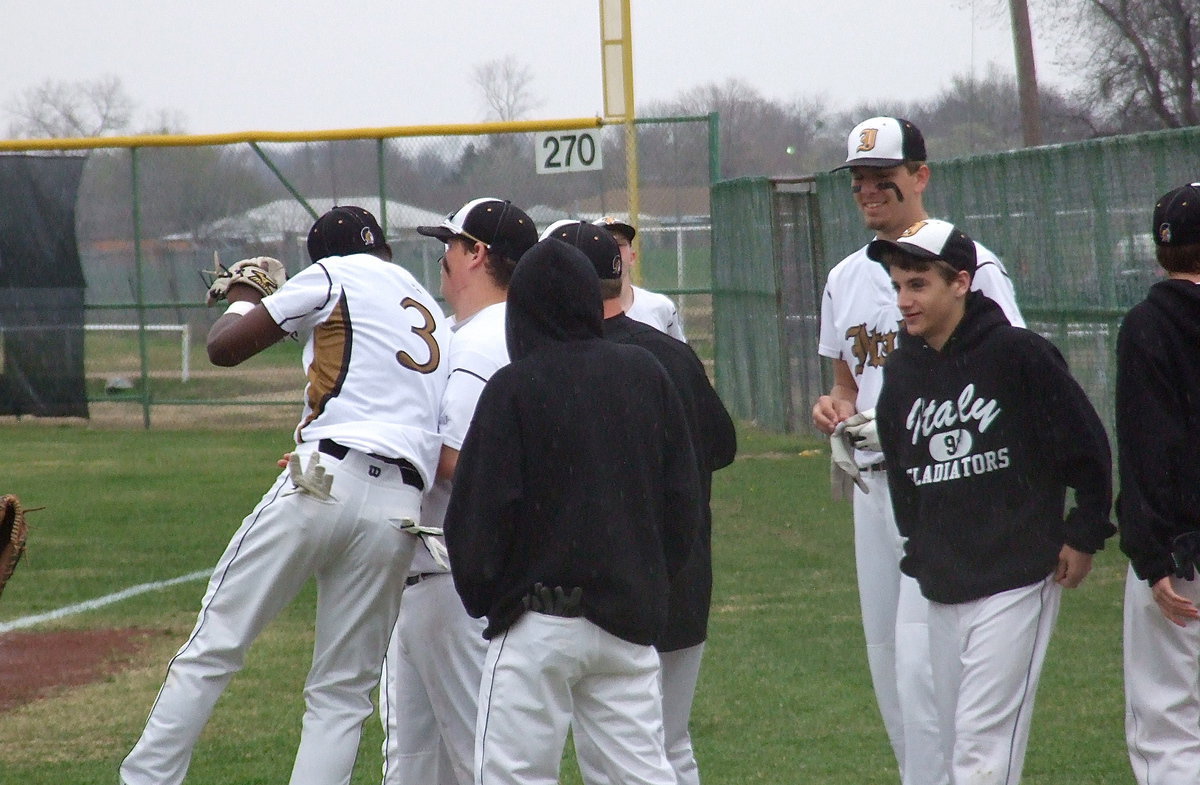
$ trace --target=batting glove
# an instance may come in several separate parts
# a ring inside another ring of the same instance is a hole
[[[853,486],[857,485],[864,493],[869,493],[868,487],[854,458],[854,446],[846,431],[846,423],[838,423],[830,438],[831,452],[831,463],[830,470],[832,498],[836,501],[851,500],[853,493]]]
[[[854,447],[861,450],[883,452],[879,439],[874,408],[861,412],[857,412],[845,421],[845,430],[850,437]]]
[[[323,501],[333,499],[331,492],[333,475],[327,473],[325,467],[320,465],[318,453],[313,452],[310,456],[306,469],[302,472],[298,455],[293,452],[290,456],[288,462],[289,475],[293,485],[293,490],[288,495],[295,493],[305,493]]]
[[[1172,544],[1172,557],[1176,565],[1175,576],[1188,581],[1194,580],[1196,567],[1200,565],[1200,531],[1193,531],[1175,537]]]
[[[523,598],[523,603],[529,610],[540,613],[563,617],[573,617],[581,615],[582,611],[581,607],[582,588],[577,586],[572,589],[570,596],[566,594],[561,586],[549,587],[545,586],[539,582],[534,584],[533,590]]]

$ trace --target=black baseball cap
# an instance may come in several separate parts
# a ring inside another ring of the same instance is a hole
[[[541,236],[541,240],[552,238],[561,240],[583,251],[595,269],[599,278],[609,280],[620,279],[622,266],[620,249],[611,233],[595,224],[574,220],[560,220],[548,227]]]
[[[372,252],[381,249],[391,250],[376,219],[370,212],[359,206],[335,206],[319,218],[311,227],[307,240],[307,249],[312,263],[328,257]]]
[[[919,129],[907,119],[881,116],[867,119],[854,127],[847,138],[847,160],[832,171],[858,166],[881,168],[890,168],[904,163],[927,160],[925,141]]]
[[[1172,190],[1158,199],[1153,214],[1153,235],[1157,246],[1180,246],[1200,243],[1200,183],[1191,183]]]
[[[977,255],[974,241],[951,223],[936,219],[923,219],[909,227],[895,240],[876,239],[867,246],[867,254],[873,260],[884,262],[883,254],[890,250],[899,251],[921,259],[941,259],[956,270],[968,272],[973,275],[977,267]]]
[[[489,249],[511,259],[518,259],[539,240],[537,230],[532,219],[522,210],[507,200],[492,198],[480,198],[468,202],[449,216],[439,226],[417,226],[417,233],[447,242],[455,236],[461,236],[483,244]]]
[[[610,216],[604,216],[594,222],[594,225],[605,227],[611,232],[615,232],[621,235],[627,240],[632,241],[636,234],[636,229],[629,223]]]

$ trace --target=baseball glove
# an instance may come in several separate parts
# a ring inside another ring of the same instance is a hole
[[[24,510],[18,497],[12,494],[7,494],[0,497],[0,594],[12,575],[25,550],[27,538],[27,525]]]
[[[214,260],[214,270],[202,272],[209,287],[206,296],[206,305],[211,306],[222,300],[226,299],[229,288],[234,285],[245,284],[258,291],[264,297],[276,291],[287,279],[285,268],[281,262],[273,258],[264,256],[245,259],[237,262],[225,269],[218,261]]]

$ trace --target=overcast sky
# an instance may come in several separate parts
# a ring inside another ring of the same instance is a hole
[[[342,3],[312,0],[0,0],[3,20],[0,35],[0,110],[24,89],[49,79],[77,81],[115,74],[136,103],[138,122],[167,111],[180,118],[188,133],[208,133],[256,130],[307,130],[482,121],[487,112],[470,76],[475,65],[512,55],[532,70],[537,119],[588,117],[602,113],[598,0],[352,0]],[[1012,43],[1002,0],[632,0],[635,86],[637,103],[672,98],[688,88],[736,77],[777,101],[824,97],[833,110],[887,98],[930,99],[960,73],[984,75],[990,62],[1012,73]],[[1052,47],[1038,37],[1035,18],[1035,52],[1041,81],[1065,86],[1064,74],[1052,64]]]

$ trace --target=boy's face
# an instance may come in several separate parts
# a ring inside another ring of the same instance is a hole
[[[935,349],[940,350],[961,320],[965,309],[965,298],[970,288],[970,276],[965,271],[957,273],[949,282],[934,268],[921,271],[906,270],[889,264],[889,271],[897,297],[897,303],[908,333],[922,338]]]

